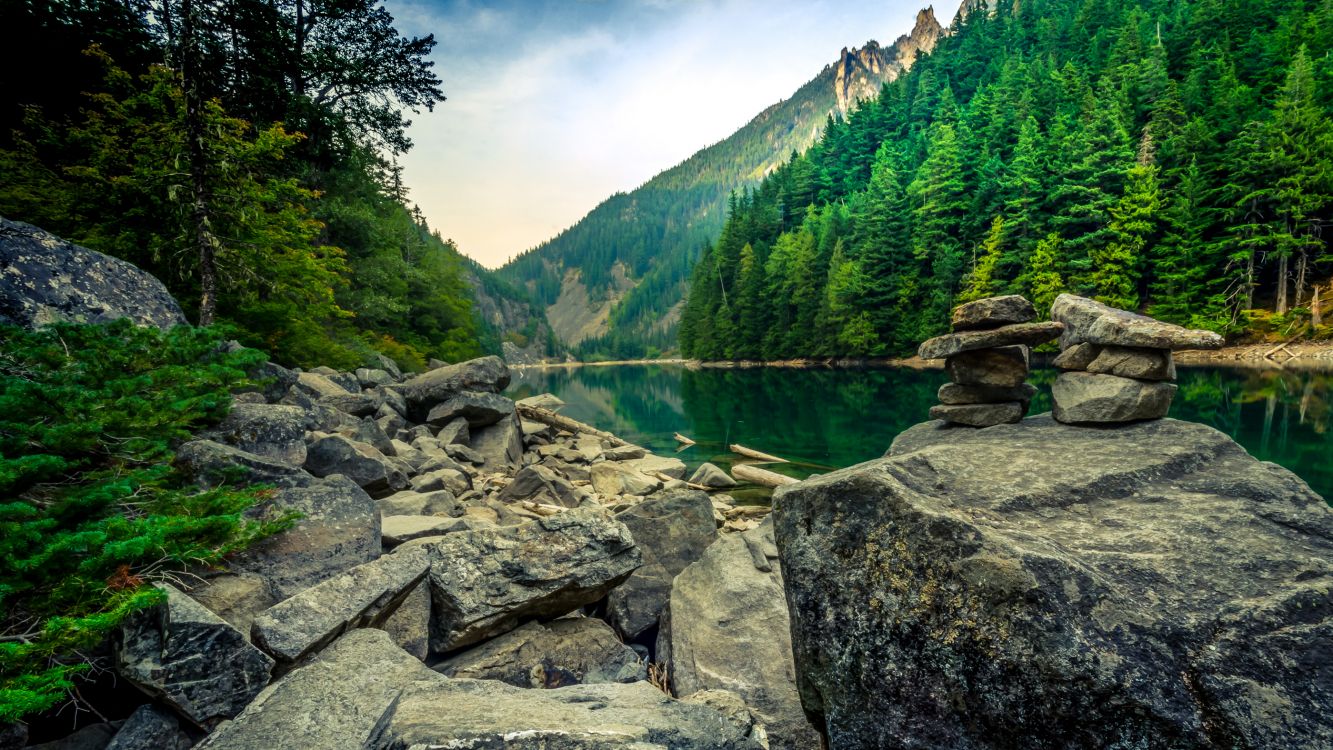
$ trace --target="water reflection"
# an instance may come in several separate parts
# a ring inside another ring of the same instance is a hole
[[[793,465],[770,467],[798,477],[882,456],[897,434],[925,418],[945,377],[941,370],[887,369],[691,369],[675,365],[641,366],[608,366],[516,371],[510,394],[517,398],[550,391],[569,403],[563,412],[663,454],[677,453],[691,468],[706,460],[727,468],[734,458],[725,446],[735,442],[792,459]],[[1208,424],[1230,435],[1257,457],[1290,468],[1326,498],[1333,497],[1333,438],[1328,435],[1333,373],[1182,367],[1172,417]],[[1030,380],[1041,388],[1030,413],[1050,410],[1049,385],[1056,373],[1050,369],[1037,369]],[[698,444],[680,451],[672,436],[676,431],[692,437]]]

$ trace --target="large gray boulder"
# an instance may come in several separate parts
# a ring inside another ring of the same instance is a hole
[[[631,682],[647,679],[646,668],[635,652],[620,641],[613,630],[601,620],[583,617],[569,617],[542,623],[531,622],[446,660],[434,668],[448,677],[497,680],[522,688],[554,688],[577,684]]]
[[[471,449],[484,459],[481,468],[488,472],[498,472],[516,468],[522,464],[524,449],[521,427],[517,415],[511,415],[494,424],[471,431],[470,438]]]
[[[284,750],[291,748],[330,750],[362,750],[376,745],[368,744],[375,727],[405,687],[422,680],[435,681],[443,679],[393,643],[388,634],[378,629],[359,629],[348,633],[322,652],[310,663],[293,670],[259,694],[234,721],[222,725],[195,748],[199,750]]]
[[[268,484],[284,487],[303,487],[312,484],[316,480],[311,474],[299,467],[279,459],[255,454],[240,448],[207,439],[197,439],[185,443],[178,447],[173,461],[175,466],[201,486],[212,487],[226,484],[233,485]]]
[[[444,427],[456,419],[465,419],[471,428],[481,427],[493,424],[505,417],[515,413],[515,406],[513,401],[494,393],[464,391],[437,404],[430,409],[426,420],[428,424]]]
[[[1023,345],[1036,346],[1055,339],[1060,336],[1064,327],[1061,323],[1052,321],[1014,324],[992,329],[968,331],[947,334],[927,340],[919,346],[918,356],[923,359],[941,359],[951,357],[963,352],[998,347]]]
[[[621,462],[613,461],[606,461],[592,465],[590,473],[592,486],[595,491],[606,497],[621,495],[646,495],[661,489],[663,485],[661,481]]]
[[[950,747],[1273,748],[1333,746],[1333,511],[1299,479],[1285,469],[1255,460],[1230,438],[1209,427],[1169,419],[1094,429],[1068,426],[1041,415],[1016,424],[962,432],[927,422],[900,435],[888,457],[807,480],[776,492],[775,515],[804,707],[825,722],[831,748]]]
[[[510,375],[507,365],[498,356],[488,356],[452,365],[446,365],[416,376],[403,382],[400,389],[406,399],[409,410],[408,417],[416,421],[424,421],[433,406],[447,400],[464,391],[500,393],[509,385]]]
[[[670,598],[673,580],[692,563],[699,559],[718,537],[712,504],[706,493],[700,491],[682,490],[663,493],[618,514],[615,518],[627,527],[641,550],[644,563],[624,583],[612,590],[607,599],[607,619],[626,640],[632,639],[655,625]]]
[[[433,598],[432,651],[445,652],[511,630],[524,620],[559,616],[599,599],[630,575],[641,564],[641,555],[626,527],[594,509],[575,509],[513,527],[500,527],[483,531],[455,532],[436,542],[424,543],[432,558],[430,577]]]
[[[190,736],[182,729],[176,716],[166,709],[150,704],[138,707],[128,718],[103,750],[188,750],[194,743]]]
[[[403,470],[372,445],[355,441],[341,435],[322,435],[309,445],[304,468],[315,476],[322,477],[339,474],[349,478],[373,497],[385,497],[410,486],[409,478]]]
[[[306,411],[298,407],[287,405],[238,403],[233,405],[227,417],[204,435],[224,444],[233,446],[247,452],[286,463],[298,467],[306,461],[306,446],[304,441],[307,419]]]
[[[981,299],[959,305],[953,309],[951,316],[952,330],[959,331],[993,328],[1011,324],[1024,323],[1035,320],[1036,314],[1033,304],[1020,295],[1007,295]]]
[[[180,307],[161,282],[150,274],[129,263],[68,242],[34,226],[0,217],[0,322],[31,328],[57,322],[102,323],[126,317],[137,324],[167,329],[187,322]]]
[[[505,502],[528,501],[557,505],[570,508],[579,506],[584,496],[583,492],[566,479],[547,467],[536,465],[522,467],[515,475],[513,480],[500,491],[499,499]]]
[[[1214,332],[1188,329],[1116,308],[1085,298],[1070,294],[1060,294],[1054,302],[1051,313],[1052,320],[1064,323],[1064,331],[1060,337],[1061,348],[1065,350],[1076,343],[1157,349],[1216,349],[1223,345],[1224,339]]]
[[[1112,375],[1073,371],[1060,373],[1052,387],[1053,417],[1059,421],[1072,424],[1095,424],[1116,423],[1165,417],[1177,388],[1173,383],[1138,380]]]
[[[676,577],[658,639],[658,660],[667,664],[672,692],[680,697],[703,690],[724,689],[737,693],[766,726],[773,749],[806,750],[820,747],[819,736],[804,715],[797,687],[788,614],[771,521],[766,518],[758,527],[742,533],[723,535],[695,562]]]
[[[508,750],[646,750],[664,748],[687,750],[758,750],[763,746],[743,733],[738,724],[707,704],[673,700],[648,683],[579,685],[550,690],[529,690],[490,680],[442,679],[435,682],[419,682],[407,687],[384,718],[369,746],[386,750],[407,750],[411,748],[504,748]]]
[[[200,727],[211,728],[226,719],[236,716],[268,683],[273,660],[249,644],[241,633],[185,594],[167,584],[156,584],[166,597],[162,604],[128,618],[117,637],[114,652],[117,671],[133,684],[167,704]]]

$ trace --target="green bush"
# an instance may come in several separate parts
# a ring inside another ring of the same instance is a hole
[[[241,515],[268,491],[262,488],[200,490],[172,467],[173,446],[196,429],[223,419],[231,403],[230,390],[247,383],[246,371],[264,358],[255,350],[226,351],[219,346],[224,332],[181,326],[167,333],[121,321],[105,326],[61,324],[35,332],[0,325],[0,722],[11,722],[59,704],[73,686],[72,677],[89,667],[82,654],[102,643],[126,615],[159,602],[161,594],[147,583],[190,568],[214,565],[231,553],[281,528],[289,519],[251,521]]]

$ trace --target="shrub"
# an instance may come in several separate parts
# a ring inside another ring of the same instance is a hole
[[[73,685],[72,678],[89,667],[81,653],[100,645],[126,615],[159,602],[161,593],[145,583],[191,567],[215,565],[228,554],[282,527],[289,519],[251,520],[242,514],[267,492],[262,488],[201,490],[172,468],[173,446],[196,429],[224,418],[231,402],[230,391],[247,383],[246,371],[264,358],[254,350],[225,351],[219,344],[225,332],[181,326],[167,333],[121,321],[104,326],[60,324],[34,332],[0,325],[0,722],[10,722],[60,703]]]

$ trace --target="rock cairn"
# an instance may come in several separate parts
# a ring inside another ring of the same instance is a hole
[[[1062,293],[1054,302],[1051,318],[1065,325],[1060,338],[1061,352],[1053,364],[1062,371],[1052,387],[1054,419],[1068,424],[1110,424],[1162,418],[1166,415],[1176,390],[1172,351],[1179,349],[1217,349],[1223,344],[1223,338],[1214,332],[1188,329],[1111,307],[1087,298]]]
[[[1036,316],[1032,304],[1020,295],[1009,295],[978,300],[958,306],[952,312],[952,333],[930,339],[921,344],[918,353],[922,359],[944,359],[950,381],[938,389],[940,404],[931,408],[930,416],[950,424],[984,427],[1021,421],[1037,389],[1025,382],[1029,371],[1030,347],[1054,340],[1065,328],[1060,322],[1032,322]]]

